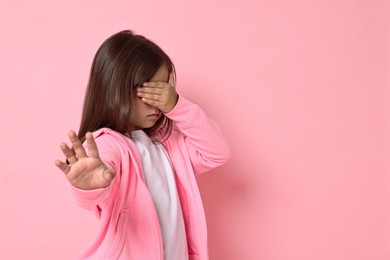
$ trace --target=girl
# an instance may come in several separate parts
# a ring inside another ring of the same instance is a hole
[[[68,134],[73,148],[64,143],[59,146],[66,158],[66,162],[56,161],[58,168],[62,170],[70,184],[70,190],[80,206],[93,212],[101,221],[97,234],[91,242],[79,255],[78,259],[90,259],[181,260],[185,259],[198,260],[208,259],[207,234],[204,212],[195,176],[208,171],[226,162],[230,155],[230,151],[223,135],[215,123],[207,117],[200,108],[177,93],[174,87],[175,77],[174,65],[169,57],[154,43],[142,36],[134,34],[130,31],[122,31],[108,38],[98,50],[94,58],[85,97],[81,123],[78,135],[71,130]]]

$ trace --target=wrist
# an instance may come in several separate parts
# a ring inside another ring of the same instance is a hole
[[[165,114],[168,114],[169,113],[175,108],[178,102],[179,96],[177,93],[176,96],[173,101],[171,105],[166,111],[161,111]]]

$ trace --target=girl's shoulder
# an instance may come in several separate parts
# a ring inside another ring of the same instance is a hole
[[[140,161],[137,148],[134,142],[127,136],[108,128],[103,128],[93,132],[93,134],[97,147],[98,147],[99,155],[104,162],[110,165],[112,169],[116,172],[120,168],[122,164],[126,162],[130,163],[134,163]]]
[[[124,149],[129,149],[134,150],[135,146],[134,142],[129,137],[109,128],[101,128],[101,129],[94,131],[93,134],[95,141],[98,146],[98,147],[100,151],[100,146],[106,147],[110,147],[111,149],[120,150],[126,148]]]
[[[101,128],[93,132],[93,135],[95,139],[102,138],[104,139],[109,138],[107,139],[114,138],[121,138],[122,134],[116,131],[109,128]]]

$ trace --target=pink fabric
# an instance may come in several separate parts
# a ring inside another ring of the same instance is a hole
[[[70,190],[79,205],[84,208],[92,211],[101,221],[98,232],[88,246],[79,254],[78,259],[134,259],[141,260],[145,259],[156,260],[163,259],[162,242],[158,220],[151,196],[144,182],[140,156],[134,143],[127,137],[112,130],[105,128],[99,130],[94,133],[102,161],[116,173],[114,180],[107,188],[88,191],[78,189],[70,185]],[[208,260],[207,233],[204,211],[196,181],[195,176],[219,166],[228,160],[230,156],[230,150],[224,137],[217,125],[207,117],[199,107],[180,96],[176,107],[166,115],[176,123],[169,139],[163,144],[171,159],[176,176],[176,183],[186,228],[189,255],[189,259]]]

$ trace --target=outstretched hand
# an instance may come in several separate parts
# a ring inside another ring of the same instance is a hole
[[[59,169],[63,172],[68,180],[74,187],[85,190],[89,190],[107,187],[111,182],[115,174],[100,160],[98,149],[92,134],[90,132],[86,134],[86,140],[88,148],[88,156],[80,140],[74,131],[70,131],[68,135],[73,147],[73,151],[66,143],[61,143],[60,147],[69,164],[58,160],[55,163]]]
[[[168,82],[147,82],[143,83],[143,87],[137,88],[137,96],[141,98],[143,102],[157,108],[163,112],[166,113],[170,112],[175,106],[178,100],[178,95],[173,84],[173,80],[171,75]]]

